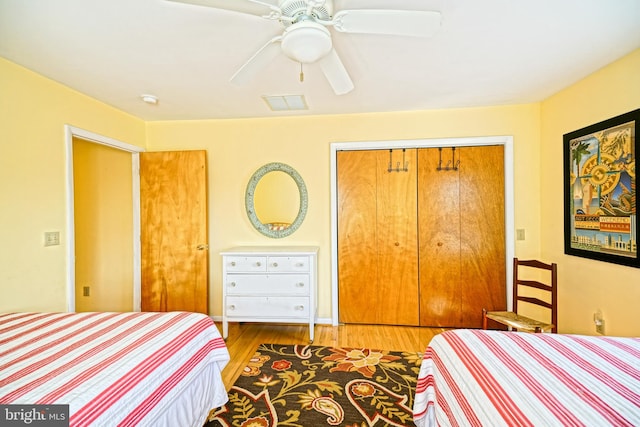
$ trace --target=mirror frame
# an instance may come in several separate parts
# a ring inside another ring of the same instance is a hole
[[[248,183],[245,194],[245,205],[248,218],[255,229],[265,236],[275,238],[282,238],[290,235],[298,229],[302,223],[306,215],[308,207],[308,196],[305,184],[299,173],[289,165],[277,162],[272,162],[261,167],[253,174]],[[260,222],[255,212],[254,199],[254,195],[256,187],[261,178],[268,173],[275,171],[280,171],[286,173],[293,179],[297,186],[300,198],[300,205],[297,216],[288,228],[281,230],[272,230],[266,225]]]

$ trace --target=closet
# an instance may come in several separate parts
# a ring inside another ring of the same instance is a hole
[[[505,309],[506,305],[505,239],[504,232],[504,172],[503,145],[488,146],[346,151],[337,151],[338,282],[339,322],[349,323],[385,324],[450,327],[481,327],[481,308]]]

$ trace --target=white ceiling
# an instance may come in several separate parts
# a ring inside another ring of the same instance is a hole
[[[259,48],[283,30],[279,23],[251,15],[161,0],[0,0],[0,56],[144,120],[167,120],[286,116],[420,110],[527,103],[540,101],[640,47],[640,0],[334,0],[335,10],[364,8],[434,10],[442,12],[442,28],[431,38],[416,38],[338,33],[332,30],[333,42],[356,87],[346,95],[336,96],[316,64],[305,66],[305,82],[299,83],[300,65],[281,55],[246,86],[229,83],[229,78]],[[300,112],[271,112],[261,96],[303,94],[310,109]],[[156,106],[145,104],[139,96],[151,93],[160,99]]]

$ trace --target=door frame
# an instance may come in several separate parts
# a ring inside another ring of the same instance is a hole
[[[67,231],[67,275],[66,279],[67,289],[67,312],[75,312],[75,219],[73,159],[73,138],[75,137],[82,140],[110,147],[130,153],[132,162],[132,193],[133,217],[133,311],[140,311],[141,291],[141,265],[140,230],[140,194],[139,171],[139,153],[144,152],[143,148],[73,126],[64,124],[66,159],[66,181]]]
[[[511,309],[513,278],[513,265],[512,260],[515,255],[514,206],[514,175],[513,152],[513,136],[489,136],[483,137],[444,138],[430,139],[396,140],[345,142],[330,143],[331,182],[331,299],[332,325],[336,327],[339,323],[338,300],[338,250],[337,203],[337,151],[372,150],[410,148],[425,148],[500,145],[504,146],[504,162],[505,230],[505,260],[507,309]]]

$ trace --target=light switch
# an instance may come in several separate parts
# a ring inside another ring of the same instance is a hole
[[[525,230],[523,229],[517,229],[516,232],[516,240],[525,240]]]
[[[44,235],[44,246],[49,246],[60,245],[60,234],[57,230],[52,232],[45,232]]]

